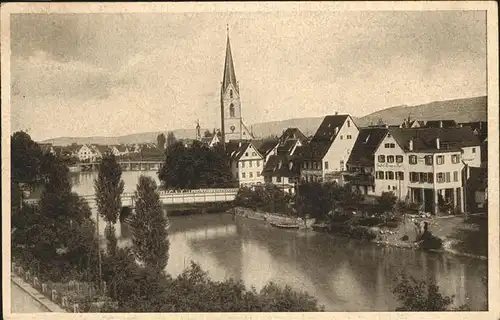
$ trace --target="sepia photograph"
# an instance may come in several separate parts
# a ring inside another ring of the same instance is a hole
[[[467,9],[454,2],[433,10],[418,5],[384,10],[359,2],[345,8],[340,5],[242,3],[203,4],[131,4],[17,4],[2,5],[2,201],[5,315],[34,316],[51,313],[190,313],[373,312],[463,312],[459,317],[470,318],[474,312],[499,311],[498,84],[498,66],[490,63],[498,59],[498,30],[496,4],[477,1],[477,9]]]

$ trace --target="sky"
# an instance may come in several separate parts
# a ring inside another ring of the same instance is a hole
[[[318,117],[337,112],[360,116],[395,105],[412,105],[440,100],[486,95],[486,11],[342,12],[257,12],[143,13],[11,14],[11,131],[27,130],[34,140],[62,137],[112,136],[143,132],[194,128],[198,119],[202,128],[220,128],[220,85],[222,78],[228,24],[236,77],[240,84],[243,117],[246,124],[306,117]]]

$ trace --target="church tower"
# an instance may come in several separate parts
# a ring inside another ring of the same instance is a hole
[[[221,124],[224,143],[233,140],[248,140],[253,139],[252,134],[244,124],[242,118],[240,92],[239,85],[236,79],[229,37],[229,32],[227,36],[226,52],[224,70],[221,92]]]

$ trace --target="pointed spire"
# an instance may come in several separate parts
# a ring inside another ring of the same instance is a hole
[[[226,53],[224,69],[224,74],[222,84],[222,92],[225,92],[229,84],[232,84],[234,88],[238,91],[238,88],[235,73],[232,55],[231,50],[229,35],[229,26],[227,26],[227,38]]]

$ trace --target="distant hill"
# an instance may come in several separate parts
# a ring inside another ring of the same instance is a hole
[[[387,124],[399,124],[410,115],[412,119],[425,121],[429,120],[450,119],[460,122],[487,121],[487,96],[470,98],[442,101],[438,101],[420,105],[412,106],[396,106],[387,108],[370,114],[360,118],[354,118],[355,123],[360,127],[376,124],[380,119]],[[166,131],[157,131],[155,132],[149,132],[133,134],[115,137],[104,137],[100,136],[92,137],[65,137],[50,139],[42,141],[44,143],[51,143],[54,145],[69,145],[73,143],[82,144],[128,144],[137,143],[156,142],[156,136],[162,132],[167,135]],[[289,127],[297,127],[306,135],[313,135],[322,121],[324,117],[311,117],[307,118],[301,118],[252,124],[253,131],[257,137],[266,137],[272,135],[281,135],[282,131]],[[178,129],[173,131],[176,138],[182,139],[195,137],[195,129]],[[202,134],[206,129],[201,129]]]
[[[401,124],[404,119],[410,115],[412,119],[425,121],[432,120],[446,120],[444,119],[454,120],[459,123],[462,122],[487,121],[487,96],[443,101],[438,101],[420,105],[412,106],[400,106],[392,107],[375,112],[361,118],[356,121],[357,126],[366,126],[371,123],[376,124],[380,118],[387,124],[391,125],[396,124]]]

